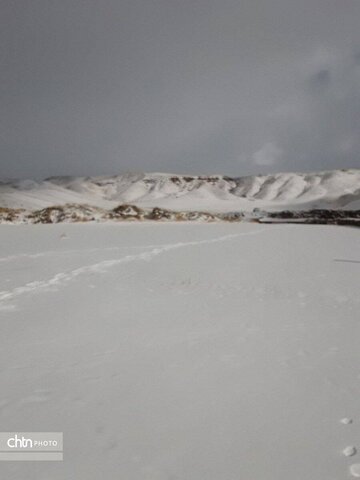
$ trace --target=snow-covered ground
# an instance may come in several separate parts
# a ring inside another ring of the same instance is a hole
[[[358,229],[326,226],[231,224],[100,224],[72,225],[4,226],[0,227],[0,256],[1,374],[0,413],[2,431],[64,431],[64,462],[0,462],[0,479],[12,480],[252,480],[337,480],[349,478],[351,465],[360,463],[360,453],[348,457],[342,452],[349,446],[360,450],[360,386],[359,309],[360,246]]]

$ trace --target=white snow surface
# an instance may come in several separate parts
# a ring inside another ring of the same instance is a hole
[[[202,480],[338,480],[359,473],[358,453],[346,458],[347,446],[360,450],[360,385],[359,306],[360,246],[358,229],[333,226],[230,224],[143,224],[28,225],[0,227],[0,251],[1,377],[0,414],[2,431],[64,431],[64,462],[0,462],[0,477],[9,480],[117,480]]]
[[[313,208],[341,208],[358,209],[360,204],[360,169],[328,171],[317,173],[284,173],[233,178],[221,176],[188,176],[157,173],[149,174],[130,174],[102,177],[53,177],[41,182],[27,181],[8,181],[0,182],[0,207],[34,209],[56,205],[73,204],[87,204],[109,209],[121,203],[130,203],[145,207],[161,207],[176,210],[205,210],[214,212],[239,210],[251,211],[255,208],[276,209],[274,210]]]

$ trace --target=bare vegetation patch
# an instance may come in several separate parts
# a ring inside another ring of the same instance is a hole
[[[255,209],[250,213],[238,212],[214,213],[199,211],[177,211],[156,207],[148,209],[129,204],[122,204],[109,211],[94,206],[79,204],[67,204],[63,206],[54,206],[32,211],[21,209],[0,208],[0,223],[22,223],[45,224],[65,223],[119,221],[175,221],[212,222],[216,221],[233,222],[286,223],[325,224],[339,225],[360,226],[360,210],[328,210],[322,209],[303,211],[288,211],[268,212]]]

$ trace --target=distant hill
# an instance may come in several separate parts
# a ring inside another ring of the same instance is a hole
[[[360,170],[354,169],[307,173],[282,173],[271,175],[262,175],[231,178],[226,176],[194,176],[157,173],[145,174],[128,174],[112,176],[88,177],[52,177],[40,182],[30,181],[0,181],[0,208],[20,208],[31,210],[68,204],[89,205],[106,209],[111,209],[122,203],[137,205],[143,208],[158,207],[171,209],[177,211],[194,211],[223,212],[238,211],[251,212],[255,208],[271,211],[318,209],[360,209]]]

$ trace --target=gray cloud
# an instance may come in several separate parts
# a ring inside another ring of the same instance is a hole
[[[278,165],[282,158],[283,152],[276,144],[270,142],[265,144],[262,148],[253,154],[253,160],[255,164],[262,166],[267,166]]]
[[[60,174],[107,174],[130,170],[225,173],[235,175],[282,170],[314,170],[360,166],[360,142],[358,132],[360,117],[360,1],[346,0],[340,3],[335,0],[254,0],[240,2],[236,0],[122,0],[34,0],[30,2],[3,0],[0,32],[1,70],[0,106],[1,110],[0,176],[41,177]]]
[[[324,69],[322,69],[318,71],[318,72],[311,76],[310,81],[309,81],[311,89],[315,92],[320,92],[326,88],[330,85],[331,76],[330,74],[330,70]]]

